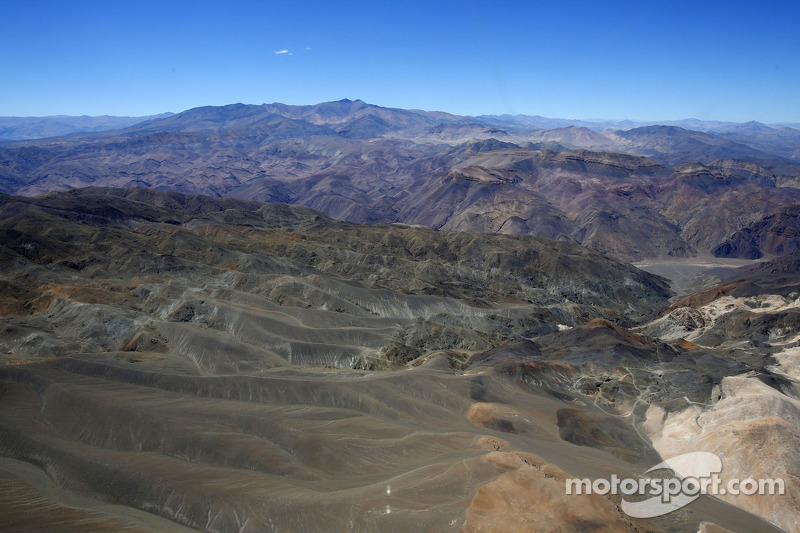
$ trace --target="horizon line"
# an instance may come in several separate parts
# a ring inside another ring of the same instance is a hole
[[[105,113],[93,115],[87,114],[14,115],[0,115],[0,119],[97,118],[142,118],[155,117],[161,115],[176,115],[190,110],[208,107],[224,107],[236,105],[255,106],[284,105],[292,107],[311,107],[324,104],[348,102],[361,102],[367,105],[385,109],[396,109],[408,111],[419,111],[433,113],[446,113],[451,115],[471,118],[492,117],[522,117],[592,123],[596,124],[628,122],[645,125],[671,125],[668,123],[676,123],[690,121],[738,125],[752,123],[770,126],[800,126],[800,122],[785,121],[781,122],[762,122],[754,119],[745,121],[735,121],[705,118],[687,117],[676,119],[643,119],[621,118],[571,118],[522,113],[496,113],[460,114],[440,109],[424,109],[417,107],[398,107],[373,104],[360,99],[343,98],[338,100],[330,100],[309,104],[287,104],[283,102],[277,102],[254,104],[239,102],[217,105],[210,104],[191,107],[178,111],[164,111],[139,115],[131,114],[113,114]]]

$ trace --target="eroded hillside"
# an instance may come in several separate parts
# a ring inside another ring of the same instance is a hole
[[[618,497],[565,495],[565,478],[639,475],[664,455],[684,451],[691,441],[729,461],[733,472],[778,470],[790,488],[797,486],[796,462],[777,445],[755,445],[759,435],[793,442],[797,418],[794,264],[788,257],[740,272],[745,278],[673,303],[665,280],[571,243],[532,237],[477,235],[401,225],[366,226],[338,221],[305,207],[133,189],[89,188],[31,198],[4,196],[0,208],[2,296],[0,447],[0,506],[11,530],[37,529],[265,531],[330,529],[353,530],[528,531],[534,529],[621,531],[694,531],[717,524],[730,530],[795,531],[793,495],[782,499],[701,498],[683,510],[650,521],[626,517]]]
[[[340,222],[303,207],[163,193],[147,190],[84,189],[32,199],[5,197],[0,211],[4,269],[2,306],[6,324],[2,342],[5,350],[25,360],[58,355],[66,351],[97,352],[122,350],[175,353],[192,361],[204,372],[258,370],[291,363],[340,368],[378,368],[400,366],[439,349],[485,350],[516,334],[538,334],[600,317],[629,322],[653,312],[671,294],[661,279],[572,244],[528,237],[474,235],[398,225],[364,226]]]

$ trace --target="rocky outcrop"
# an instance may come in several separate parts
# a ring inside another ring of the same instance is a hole
[[[800,404],[798,400],[798,329],[800,325],[800,304],[796,285],[780,278],[780,270],[792,264],[784,259],[741,269],[737,274],[745,277],[725,283],[676,302],[656,320],[640,329],[647,335],[688,347],[695,352],[712,348],[737,358],[751,368],[748,372],[732,372],[718,380],[706,398],[687,401],[688,405],[667,410],[656,404],[649,405],[643,428],[661,455],[667,457],[689,452],[704,451],[717,454],[723,461],[722,479],[724,484],[733,479],[780,479],[784,484],[784,495],[756,494],[721,494],[720,498],[759,515],[789,531],[800,531],[795,510],[798,504],[796,487],[800,481],[799,460],[795,452],[799,443]]]
[[[797,254],[800,250],[800,208],[792,206],[766,216],[742,229],[720,244],[713,250],[713,254],[718,257],[726,257],[756,259],[766,255]]]

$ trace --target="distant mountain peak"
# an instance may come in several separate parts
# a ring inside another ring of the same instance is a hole
[[[631,132],[651,134],[665,133],[670,134],[678,134],[690,131],[679,126],[667,125],[650,125],[628,130]]]

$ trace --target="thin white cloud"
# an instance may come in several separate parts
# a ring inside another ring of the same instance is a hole
[[[284,50],[279,50],[274,52],[274,54],[279,55],[283,55],[285,54],[292,55],[290,51],[286,49],[282,49]]]
[[[310,47],[306,47],[304,50],[304,51],[309,52],[313,51],[312,50],[312,48]]]

